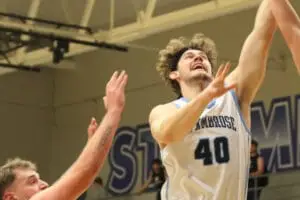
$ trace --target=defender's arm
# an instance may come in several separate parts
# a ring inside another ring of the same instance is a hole
[[[299,73],[300,73],[300,20],[296,12],[288,0],[271,0],[270,5],[271,3],[271,8],[274,16],[277,22],[278,26],[281,31],[286,42],[291,52],[294,61]]]
[[[86,190],[93,181],[99,170],[102,166],[105,160],[113,140],[114,134],[121,117],[120,113],[107,113],[104,118],[100,126],[93,137],[88,142],[78,159],[75,162],[57,182],[47,189],[39,193],[32,197],[32,200],[56,200],[60,199],[69,200],[73,200],[77,198],[80,194]]]
[[[50,187],[36,194],[31,200],[73,200],[78,198],[92,183],[104,163],[112,143],[115,132],[121,119],[121,114],[122,114],[125,102],[125,96],[124,92],[127,81],[127,76],[125,72],[123,72],[118,77],[116,72],[111,78],[106,87],[106,91],[107,103],[106,107],[107,111],[101,123],[94,134],[89,139],[85,147],[79,157],[60,179]]]

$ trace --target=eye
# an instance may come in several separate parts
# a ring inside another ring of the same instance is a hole
[[[202,59],[208,59],[208,57],[204,54],[202,54],[200,55]]]
[[[38,180],[34,178],[33,178],[29,180],[29,184],[34,184],[38,182]]]
[[[194,57],[193,54],[186,54],[185,58],[188,59],[190,59]]]

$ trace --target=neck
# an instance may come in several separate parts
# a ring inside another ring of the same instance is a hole
[[[252,152],[251,155],[252,156],[256,156],[258,154],[256,152]]]
[[[204,82],[200,83],[198,82],[196,83],[183,83],[180,85],[181,89],[182,96],[187,99],[190,100],[194,98],[206,88],[209,83],[210,82]]]

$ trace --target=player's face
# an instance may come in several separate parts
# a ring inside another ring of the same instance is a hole
[[[152,166],[153,171],[155,172],[159,172],[160,170],[160,165],[156,163],[155,162]]]
[[[178,63],[177,70],[178,71],[171,72],[176,76],[170,77],[180,82],[181,81],[187,82],[189,81],[193,81],[195,80],[200,82],[206,80],[211,80],[212,78],[212,68],[207,56],[204,52],[200,50],[190,49],[183,53]]]
[[[256,145],[252,144],[251,143],[251,147],[250,151],[251,153],[255,153],[257,150]]]
[[[36,171],[28,169],[18,169],[14,171],[16,175],[15,181],[12,184],[7,190],[6,194],[4,200],[8,199],[19,200],[27,200],[37,193],[47,188],[48,184],[39,178],[39,175]]]

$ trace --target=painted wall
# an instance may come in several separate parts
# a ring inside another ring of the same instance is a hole
[[[53,74],[48,70],[40,73],[20,72],[0,77],[0,119],[1,135],[0,144],[1,148],[0,155],[0,162],[3,163],[10,157],[20,157],[34,161],[38,164],[42,177],[49,180],[49,174],[50,168],[49,164],[50,158],[51,137],[53,120],[52,103]]]

